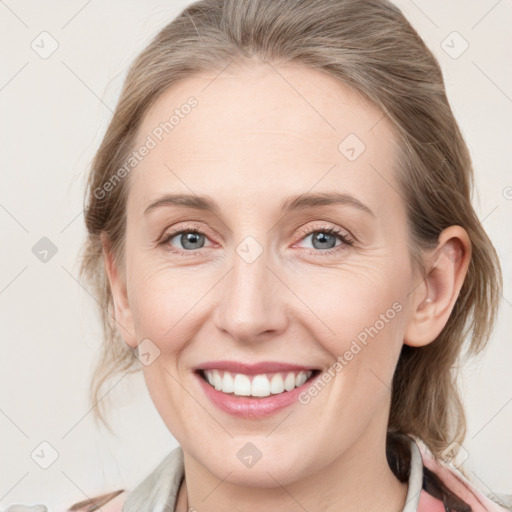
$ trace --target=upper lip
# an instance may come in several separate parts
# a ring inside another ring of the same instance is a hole
[[[232,373],[240,373],[250,375],[254,375],[268,373],[291,371],[304,371],[315,370],[316,368],[302,365],[271,361],[265,361],[254,363],[245,363],[234,361],[209,361],[196,366],[195,371],[206,370],[212,370],[214,369],[228,371]]]

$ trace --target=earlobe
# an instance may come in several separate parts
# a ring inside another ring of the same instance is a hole
[[[404,337],[404,343],[411,346],[423,346],[429,344],[437,338],[447,323],[463,284],[468,268],[471,256],[471,244],[468,233],[460,226],[450,226],[440,233],[438,244],[431,254],[425,258],[425,265],[427,269],[427,275],[424,279],[422,285],[417,287],[413,295],[411,316]]]
[[[132,316],[128,300],[126,284],[120,273],[115,261],[114,255],[112,251],[110,241],[106,233],[102,232],[100,236],[102,245],[103,260],[106,274],[108,279],[112,295],[113,305],[113,315],[115,319],[117,328],[126,344],[134,348],[138,345],[137,344]]]

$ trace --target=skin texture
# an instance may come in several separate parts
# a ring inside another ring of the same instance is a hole
[[[147,113],[139,130],[137,145],[190,96],[196,96],[199,105],[141,161],[129,177],[125,261],[117,268],[104,235],[104,260],[114,297],[116,320],[126,343],[134,348],[146,338],[159,348],[160,354],[143,372],[156,409],[184,450],[186,487],[182,486],[177,510],[195,507],[199,512],[238,510],[398,511],[404,507],[407,485],[399,483],[386,463],[385,444],[392,377],[403,342],[419,347],[433,341],[446,323],[464,278],[470,258],[470,244],[465,230],[454,225],[440,235],[438,247],[424,255],[427,279],[413,272],[409,255],[406,207],[393,172],[395,138],[391,123],[361,95],[321,72],[296,66],[276,67],[263,63],[251,67],[189,78],[166,91]],[[226,359],[243,362],[280,361],[326,370],[351,347],[352,341],[398,302],[400,310],[307,405],[297,403],[264,419],[240,419],[217,409],[205,396],[192,369],[207,361]],[[372,214],[349,204],[318,206],[280,214],[281,203],[292,195],[334,191],[352,195],[367,206]],[[166,193],[208,195],[218,204],[218,214],[174,205],[155,208],[145,215],[145,208]],[[336,238],[336,252],[314,243],[312,232],[334,227],[353,240],[352,246]],[[178,235],[161,245],[167,232],[193,227],[206,235],[187,252]],[[367,149],[351,162],[337,148],[348,134],[356,134]],[[263,456],[251,469],[243,466],[236,454],[247,442],[253,443]],[[235,250],[250,235],[263,252],[249,264]]]

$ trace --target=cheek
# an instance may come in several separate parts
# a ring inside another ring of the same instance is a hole
[[[349,265],[343,268],[332,269],[324,269],[320,272],[315,273],[314,278],[297,283],[296,292],[316,318],[309,322],[310,326],[315,325],[315,335],[322,343],[328,352],[336,357],[351,349],[354,339],[362,346],[375,339],[381,340],[380,346],[401,344],[401,332],[404,327],[404,312],[409,280],[408,267],[402,262],[396,261],[391,264],[380,261],[371,264]]]
[[[209,290],[211,290],[217,280],[211,272],[202,272],[197,269],[182,267],[178,269],[170,269],[168,264],[153,264],[149,261],[140,261],[140,266],[135,259],[133,269],[131,287],[129,291],[130,305],[135,329],[138,339],[149,338],[158,346],[161,352],[175,352],[181,349],[193,336],[192,328],[198,325],[197,319]]]

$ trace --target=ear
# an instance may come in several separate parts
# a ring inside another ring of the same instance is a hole
[[[134,348],[137,346],[133,319],[128,299],[126,282],[115,261],[113,252],[112,252],[110,239],[106,233],[102,232],[100,236],[102,245],[103,260],[106,273],[108,278],[113,299],[114,315],[117,328],[124,340],[126,344]]]
[[[437,247],[425,259],[425,266],[427,270],[427,275],[421,284],[415,289],[412,304],[412,310],[404,337],[404,344],[417,347],[427,345],[436,339],[448,321],[464,281],[468,268],[471,256],[471,242],[468,234],[461,226],[450,226],[441,232]]]

